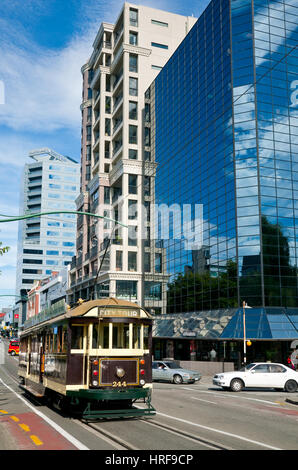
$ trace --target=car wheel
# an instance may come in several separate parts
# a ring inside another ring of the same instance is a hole
[[[13,356],[16,354],[15,351],[13,351],[10,353],[12,357]]]
[[[173,378],[173,382],[176,384],[181,384],[183,380],[181,376],[177,374],[175,374]]]
[[[293,393],[297,391],[298,385],[296,381],[294,380],[288,380],[285,385],[285,391],[291,393]]]
[[[242,390],[244,386],[244,384],[242,380],[240,379],[233,379],[231,382],[230,387],[231,391],[236,392],[238,392]]]

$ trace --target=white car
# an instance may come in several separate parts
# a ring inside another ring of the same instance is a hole
[[[297,372],[282,364],[276,363],[252,363],[237,371],[218,373],[213,378],[213,384],[234,392],[240,391],[244,388],[254,387],[255,388],[273,388],[279,390],[284,390],[291,393],[296,392],[298,388],[298,372]]]

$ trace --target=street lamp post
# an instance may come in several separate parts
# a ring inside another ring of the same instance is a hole
[[[244,366],[246,365],[246,348],[247,344],[249,346],[252,344],[250,340],[247,341],[246,336],[246,322],[245,309],[248,308],[253,308],[249,306],[248,306],[246,302],[244,300],[243,303],[243,344]]]
[[[245,310],[246,304],[244,300],[243,303],[243,344],[244,362],[244,367],[246,364],[246,325]]]

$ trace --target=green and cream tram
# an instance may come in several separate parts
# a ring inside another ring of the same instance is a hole
[[[69,309],[63,301],[58,303],[29,320],[20,336],[20,348],[18,373],[22,381],[21,387],[38,397],[46,397],[50,403],[78,414],[85,419],[140,416],[151,416],[156,413],[151,404],[152,378],[152,358],[151,354],[152,338],[152,318],[143,308],[133,303],[112,298],[84,302],[75,308]],[[134,405],[135,401],[142,402],[138,407]]]

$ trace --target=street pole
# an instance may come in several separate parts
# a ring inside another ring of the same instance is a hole
[[[246,326],[245,311],[245,307],[246,305],[244,300],[243,302],[243,344],[244,362],[244,366],[246,366]]]

